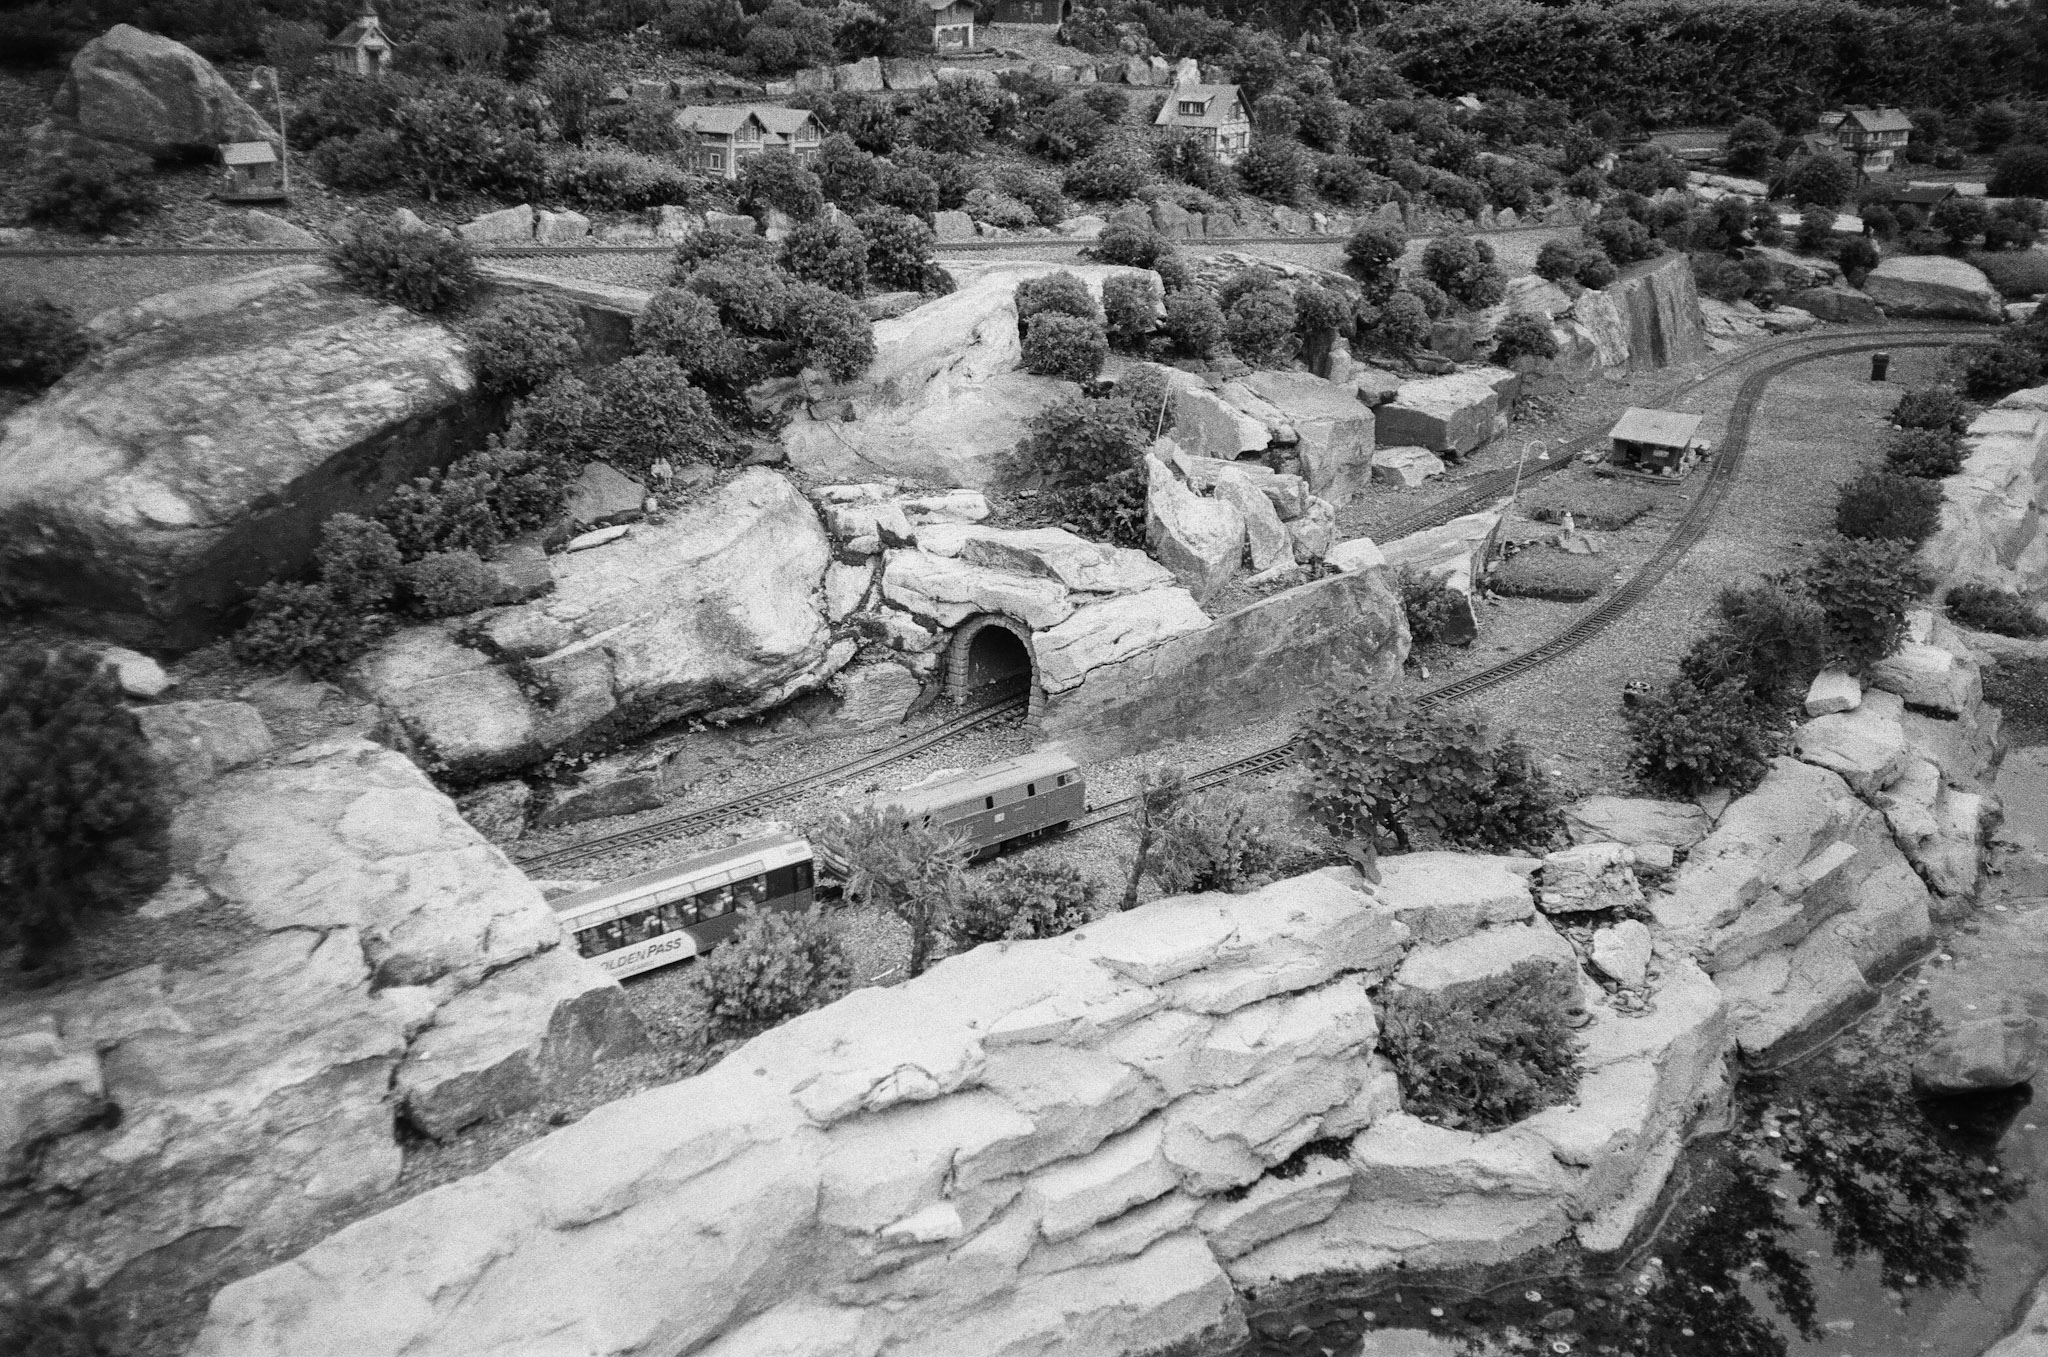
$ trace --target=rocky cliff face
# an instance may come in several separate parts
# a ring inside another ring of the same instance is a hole
[[[106,1282],[125,1268],[168,1269],[199,1283],[225,1248],[273,1244],[390,1189],[401,1171],[398,1119],[436,1138],[528,1105],[582,1078],[595,1062],[645,1047],[617,984],[566,946],[540,891],[478,836],[405,758],[362,741],[344,739],[202,780],[173,820],[175,876],[144,913],[225,908],[254,934],[200,967],[146,966],[99,982],[0,999],[0,1294]],[[261,743],[214,737],[262,727],[246,707],[229,723],[223,702],[149,707],[187,765],[200,744],[212,769],[260,755]]]
[[[1446,990],[1528,961],[1578,974],[1578,954],[1535,910],[1522,861],[1429,854],[1393,860],[1376,890],[1345,869],[1292,879],[1247,896],[1185,896],[1109,917],[1058,940],[983,946],[895,989],[867,989],[754,1040],[705,1075],[611,1105],[480,1173],[349,1228],[297,1259],[220,1292],[196,1352],[204,1357],[469,1354],[526,1348],[539,1333],[560,1354],[1011,1355],[1229,1351],[1245,1334],[1235,1284],[1270,1284],[1328,1269],[1489,1260],[1577,1232],[1609,1248],[1648,1210],[1689,1116],[1720,1087],[1721,1006],[1710,982],[1687,961],[1656,963],[1654,1012],[1627,1017],[1592,986],[1583,1096],[1489,1136],[1442,1130],[1401,1112],[1398,1084],[1376,1055],[1375,992],[1386,984]]]
[[[39,400],[17,411],[0,430],[0,585],[26,602],[63,610],[96,631],[136,643],[187,648],[224,630],[230,610],[258,585],[304,566],[329,515],[372,508],[395,487],[479,441],[497,413],[477,396],[460,339],[441,325],[349,292],[321,266],[294,266],[166,293],[91,323],[101,350]]]
[[[2048,449],[2048,385],[2012,393],[1975,419],[1964,437],[1966,460],[1959,474],[1942,479],[1943,503],[1940,529],[1921,547],[1920,559],[1944,587],[1962,583],[1980,583],[2041,597],[2048,587]]]
[[[1708,353],[1697,290],[1688,258],[1679,252],[1629,267],[1618,281],[1601,291],[1615,307],[1621,329],[1627,335],[1628,369],[1635,371],[1675,366],[1705,358]]]

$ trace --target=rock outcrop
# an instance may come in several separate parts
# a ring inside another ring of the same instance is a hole
[[[1944,587],[1973,582],[2036,596],[2048,588],[2048,385],[2012,393],[1975,418],[1963,438],[1965,460],[1960,472],[1941,480],[1943,500],[1940,527],[1920,548],[1920,561]]]
[[[1864,280],[1864,292],[1893,318],[1941,318],[1995,323],[2002,319],[2002,303],[1999,294],[1982,271],[1961,260],[1939,255],[1897,255],[1884,259]]]
[[[778,473],[752,468],[664,521],[638,524],[602,547],[549,557],[555,588],[535,601],[444,624],[406,629],[376,647],[350,670],[349,685],[390,713],[428,762],[466,779],[524,766],[550,755],[653,729],[688,715],[723,720],[760,712],[822,683],[853,656],[852,642],[834,640],[823,614],[822,586],[831,549],[810,504]]]
[[[138,1259],[170,1260],[196,1283],[228,1243],[263,1246],[362,1203],[396,1183],[401,1163],[397,1118],[434,1137],[528,1106],[578,1083],[597,1062],[646,1048],[617,984],[568,946],[539,891],[476,833],[407,759],[364,741],[324,743],[196,785],[172,822],[174,879],[165,892],[234,913],[258,936],[198,966],[149,965],[102,980],[0,1000],[0,1290],[67,1282],[97,1285]]]
[[[1628,369],[1637,371],[1676,366],[1708,357],[1700,311],[1700,301],[1688,256],[1679,252],[1625,268],[1620,278],[1601,292],[1613,305],[1627,335]]]
[[[1484,910],[1438,896],[1443,941],[1412,944],[1408,924],[1431,909],[1391,879],[1376,892],[1347,870],[1281,881],[1252,895],[1168,898],[1051,941],[985,945],[894,989],[866,989],[756,1039],[706,1074],[607,1106],[481,1172],[371,1218],[216,1296],[197,1357],[471,1353],[504,1347],[544,1329],[591,1353],[844,1355],[996,1353],[1085,1357],[1233,1351],[1246,1337],[1238,1290],[1335,1272],[1496,1261],[1575,1233],[1592,1248],[1613,1249],[1647,1213],[1696,1110],[1721,1091],[1725,1025],[1713,984],[1682,959],[1657,964],[1651,1013],[1624,1017],[1590,986],[1580,1097],[1486,1136],[1442,1129],[1402,1111],[1398,1080],[1378,1055],[1373,987],[1445,970],[1450,951],[1470,976],[1529,952],[1576,970],[1573,949],[1541,920],[1479,924]],[[635,1278],[630,1305],[608,1280]]]
[[[202,56],[177,42],[121,22],[79,50],[51,105],[51,122],[58,128],[165,160],[213,156],[222,143],[256,141],[279,142],[278,134]]]
[[[1445,638],[1454,642],[1471,641],[1478,633],[1478,615],[1472,602],[1503,523],[1503,509],[1497,508],[1461,517],[1383,545],[1380,549],[1388,565],[1396,570],[1407,568],[1438,582],[1452,593],[1460,605],[1446,623]]]
[[[1502,381],[1514,376],[1500,369],[1480,368],[1404,383],[1395,398],[1374,411],[1378,444],[1388,447],[1418,447],[1459,458],[1505,430],[1512,396],[1504,406],[1500,394]]]
[[[1274,406],[1286,419],[1296,434],[1296,454],[1310,493],[1341,509],[1366,493],[1374,475],[1375,419],[1372,409],[1357,398],[1355,391],[1307,373],[1258,371],[1243,379],[1245,387]]]
[[[302,264],[169,292],[90,322],[99,352],[39,399],[17,410],[0,430],[0,588],[130,642],[183,649],[217,637],[246,595],[275,576],[299,572],[310,559],[322,523],[335,512],[371,510],[395,487],[456,455],[491,427],[491,409],[477,394],[461,339],[437,323],[349,291],[323,267]]]

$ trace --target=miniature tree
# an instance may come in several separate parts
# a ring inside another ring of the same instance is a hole
[[[153,758],[134,716],[123,707],[117,682],[100,657],[79,647],[25,646],[0,656],[0,823],[8,827],[0,839],[0,945],[20,944],[24,967],[39,967],[90,924],[156,890],[167,875],[168,796],[161,767]]]
[[[846,866],[845,898],[851,903],[879,909],[899,917],[910,933],[909,976],[921,975],[935,955],[964,887],[965,844],[956,834],[906,818],[895,807],[884,806],[834,812],[811,836],[823,855]]]
[[[1176,769],[1153,767],[1141,772],[1137,794],[1136,823],[1137,839],[1129,873],[1119,907],[1123,912],[1137,907],[1141,882],[1150,870],[1153,851],[1166,819],[1185,792],[1182,774]]]

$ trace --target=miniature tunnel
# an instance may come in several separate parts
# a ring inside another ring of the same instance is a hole
[[[1010,618],[986,613],[963,622],[955,632],[947,651],[946,694],[954,703],[967,704],[989,700],[1004,691],[1030,685],[1032,712],[1036,712],[1043,702],[1043,693],[1037,682],[1036,665],[1027,626]]]

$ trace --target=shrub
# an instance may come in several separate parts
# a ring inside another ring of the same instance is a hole
[[[2039,231],[2038,226],[2021,220],[1994,214],[1985,224],[1983,241],[1985,250],[1991,252],[2010,250],[2024,251],[2033,245]],[[2041,261],[2036,260],[2034,269],[2029,271],[2039,276]]]
[[[1130,399],[1099,399],[1077,396],[1055,402],[1026,421],[1026,435],[1019,443],[1018,456],[1025,465],[1046,475],[1054,485],[1086,484],[1132,468],[1151,441],[1151,426]]]
[[[705,1016],[715,1040],[743,1039],[837,1000],[851,990],[855,972],[838,930],[815,908],[805,912],[749,910],[732,937],[697,962],[696,979],[705,1000]]]
[[[1269,827],[1266,816],[1241,792],[1216,791],[1178,800],[1161,817],[1146,867],[1163,896],[1218,891],[1242,894],[1271,882],[1282,855],[1282,846]]]
[[[464,301],[476,282],[475,271],[468,245],[459,238],[403,227],[393,222],[372,221],[363,223],[329,251],[329,263],[349,282],[364,292],[425,314],[440,311]]]
[[[1446,640],[1454,620],[1465,607],[1463,599],[1437,576],[1417,569],[1411,565],[1403,565],[1397,572],[1394,583],[1401,600],[1412,642],[1418,645],[1429,645]]]
[[[854,218],[854,224],[866,242],[866,268],[870,283],[881,288],[920,291],[931,290],[932,253],[935,237],[930,227],[915,217],[890,208],[882,207],[862,212]]]
[[[1963,385],[1968,394],[1981,399],[1992,400],[2033,383],[2040,377],[2042,368],[2041,356],[2024,344],[2009,340],[1996,344],[1974,345],[1963,347]]]
[[[1135,197],[1152,179],[1143,164],[1127,156],[1110,152],[1099,152],[1068,166],[1063,177],[1063,186],[1067,194],[1079,199],[1101,202],[1118,202]]]
[[[1804,573],[1805,588],[1827,615],[1831,658],[1859,672],[1892,652],[1904,632],[1906,608],[1930,585],[1914,559],[1914,547],[1904,540],[1862,540],[1844,537],[1828,543]]]
[[[1953,389],[1945,386],[1930,386],[1910,389],[1901,396],[1891,415],[1891,422],[1901,428],[1945,430],[1960,434],[1967,428],[1969,416],[1963,402]]]
[[[1315,191],[1329,201],[1346,205],[1357,205],[1367,200],[1377,178],[1362,160],[1346,155],[1329,155],[1317,161],[1314,177]]]
[[[118,683],[98,655],[78,647],[24,645],[0,656],[0,822],[8,825],[0,849],[0,945],[21,945],[23,966],[38,967],[92,922],[150,893],[167,878],[169,809],[165,778],[132,714],[124,708]]]
[[[516,404],[511,426],[501,446],[470,454],[428,477],[417,478],[396,490],[379,512],[379,521],[391,534],[403,559],[414,560],[434,552],[462,550],[485,552],[510,535],[549,524],[560,515],[566,479],[578,470],[582,462],[524,446],[528,440],[547,442],[534,433],[537,428],[558,436],[574,419],[546,422],[552,408],[543,397],[564,393],[576,403],[593,399],[580,382],[565,378],[533,399]],[[576,419],[588,414],[578,404]]]
[[[1427,349],[1432,341],[1432,330],[1428,313],[1422,300],[1411,292],[1400,291],[1387,298],[1367,326],[1361,317],[1362,331],[1373,345],[1390,352],[1403,353]]]
[[[273,581],[262,586],[252,600],[250,618],[230,641],[231,652],[239,662],[258,668],[281,670],[302,666],[317,678],[337,675],[388,630],[388,620],[380,614],[365,618],[339,605],[330,591],[320,584]]]
[[[1497,304],[1505,294],[1505,276],[1495,261],[1492,249],[1484,240],[1462,236],[1439,236],[1424,249],[1421,263],[1424,275],[1460,305],[1469,309],[1479,309]]]
[[[1788,166],[1780,182],[1783,195],[1802,205],[1812,204],[1830,208],[1838,207],[1849,199],[1856,185],[1856,171],[1845,157],[1833,154],[1819,154],[1801,158]]]
[[[1079,98],[1065,95],[1030,117],[1021,131],[1019,143],[1028,154],[1059,162],[1071,161],[1087,155],[1099,146],[1109,129],[1105,119]]]
[[[903,922],[910,934],[909,976],[921,975],[947,932],[947,925],[963,889],[964,846],[959,838],[947,831],[903,820],[895,807],[887,806],[835,811],[810,836],[827,860],[844,867],[846,901],[891,913]]]
[[[559,161],[550,172],[549,183],[553,192],[572,204],[601,211],[632,212],[665,205],[690,203],[696,191],[693,179],[675,163],[624,148],[599,145],[577,151]]]
[[[856,298],[866,292],[868,243],[857,227],[846,220],[821,218],[801,223],[792,229],[782,245],[782,264],[795,277]]]
[[[1180,180],[1201,191],[1219,196],[1231,196],[1236,190],[1236,177],[1230,168],[1222,164],[1213,153],[1196,138],[1186,135],[1177,135],[1158,142],[1153,158],[1159,170]]]
[[[1641,222],[1628,218],[1610,218],[1594,222],[1587,229],[1588,238],[1617,267],[1658,255],[1663,247]]]
[[[813,284],[798,283],[790,288],[779,328],[792,348],[799,367],[818,369],[835,381],[848,381],[860,375],[873,362],[876,352],[871,323],[855,302],[844,295]]]
[[[1841,241],[1835,255],[1836,261],[1844,271],[1846,279],[1851,286],[1861,286],[1869,274],[1881,261],[1881,255],[1875,244],[1860,236]]]
[[[1380,1047],[1396,1069],[1405,1109],[1428,1121],[1465,1131],[1485,1132],[1503,1128],[1576,1095],[1580,1076],[1572,1017],[1580,1005],[1574,980],[1558,967],[1532,961],[1519,963],[1507,972],[1440,992],[1395,987],[1383,1000]]]
[[[410,610],[425,617],[436,618],[461,615],[477,611],[494,603],[497,590],[497,578],[473,550],[461,550],[432,553],[406,565],[400,573]]]
[[[358,615],[369,614],[383,608],[391,597],[398,579],[402,557],[399,544],[384,525],[354,514],[335,514],[322,525],[322,535],[315,559],[318,577],[338,606]]]
[[[159,198],[145,168],[127,166],[107,157],[55,161],[34,175],[26,185],[22,202],[23,217],[30,222],[69,232],[93,235],[122,232],[158,210]]]
[[[1743,793],[1760,783],[1776,750],[1777,739],[1750,698],[1744,680],[1732,677],[1707,690],[1682,677],[1626,714],[1633,746],[1632,766],[1651,783],[1688,798],[1717,787]]]
[[[789,155],[762,154],[748,157],[740,174],[740,199],[743,209],[762,218],[770,208],[779,210],[795,221],[806,221],[819,215],[825,206],[822,187],[817,176]]]
[[[2037,607],[2016,593],[1973,583],[1957,585],[1949,590],[1944,600],[1945,611],[1958,625],[1980,631],[2021,638],[2048,636],[2048,624]]]
[[[1692,646],[1680,663],[1680,674],[1702,691],[1711,691],[1730,678],[1741,681],[1751,701],[1768,710],[1802,691],[1814,673],[1825,665],[1828,652],[1828,622],[1823,608],[1788,579],[1769,579],[1749,586],[1724,588],[1717,600],[1718,624]]]
[[[1836,212],[1833,207],[1809,204],[1800,211],[1800,222],[1794,233],[1794,241],[1797,248],[1804,251],[1818,253],[1831,237]]]
[[[53,384],[90,351],[88,339],[68,311],[45,300],[0,299],[0,381],[40,390]]]
[[[492,303],[469,327],[470,350],[481,384],[490,390],[519,393],[529,391],[571,368],[579,358],[585,330],[575,309],[561,299],[522,292]]]
[[[1096,916],[1099,884],[1069,864],[1036,864],[1010,860],[990,868],[964,894],[948,924],[953,946],[961,951],[987,942],[1051,938],[1088,924]]]
[[[1085,320],[1065,312],[1041,312],[1031,322],[1022,344],[1023,364],[1029,372],[1077,382],[1091,381],[1100,371],[1108,353],[1108,342],[1103,322],[1092,318]]]
[[[1954,196],[1937,205],[1929,217],[1929,226],[1943,236],[1951,247],[1958,248],[1983,234],[1991,219],[1988,207],[1979,199]]]
[[[1236,173],[1248,192],[1267,201],[1285,204],[1297,201],[1308,178],[1310,167],[1307,156],[1296,142],[1278,137],[1258,138],[1236,164]]]
[[[1548,324],[1537,316],[1515,313],[1504,317],[1495,329],[1492,362],[1505,366],[1525,357],[1548,359],[1555,357],[1558,351],[1556,341]]]
[[[676,247],[670,279],[672,283],[683,283],[705,266],[717,263],[770,263],[779,256],[779,248],[761,235],[708,230],[691,233]]]
[[[2011,145],[2002,149],[1996,158],[1995,165],[1985,191],[1992,197],[2048,197],[2048,147],[2037,145]]]
[[[1268,285],[1259,287],[1246,293],[1231,304],[1226,317],[1226,336],[1232,352],[1242,361],[1253,367],[1277,367],[1291,357],[1295,349],[1296,308],[1291,294],[1283,288]]]
[[[1500,848],[1548,841],[1556,814],[1549,787],[1524,747],[1512,739],[1499,739],[1483,722],[1457,713],[1419,710],[1406,698],[1374,692],[1361,685],[1338,684],[1323,692],[1297,737],[1304,771],[1304,794],[1309,810],[1340,843],[1411,848],[1415,832],[1430,832],[1446,844]]]
[[[1225,319],[1212,296],[1202,291],[1188,289],[1169,293],[1166,298],[1163,329],[1179,352],[1190,357],[1210,357],[1223,342],[1226,332]]]
[[[1899,475],[1938,479],[1954,474],[1961,469],[1965,454],[1958,439],[1949,429],[1899,429],[1891,432],[1887,439],[1885,454],[1887,468]]]
[[[1487,577],[1487,585],[1495,593],[1508,597],[1522,597],[1571,602],[1592,598],[1609,584],[1611,572],[1606,563],[1597,557],[1579,556],[1548,548],[1530,547],[1518,552],[1503,567]]]
[[[602,105],[587,114],[586,137],[614,142],[641,157],[675,157],[683,151],[682,134],[675,121],[673,108],[663,102],[634,99],[623,103]]]
[[[1042,313],[1056,313],[1083,320],[1094,320],[1097,315],[1095,303],[1087,285],[1077,275],[1061,270],[1020,282],[1015,289],[1014,306],[1020,323],[1027,324]]]
[[[1539,249],[1532,269],[1538,276],[1560,284],[1576,280],[1581,264],[1583,247],[1565,239],[1555,238],[1545,242]]]
[[[569,474],[588,461],[604,459],[629,475],[644,477],[655,460],[720,465],[735,464],[746,451],[714,414],[704,393],[690,382],[678,362],[665,354],[639,353],[604,368],[587,388],[573,378],[559,378],[522,406],[513,426],[521,447],[544,456]]]
[[[1368,222],[1357,228],[1345,243],[1345,270],[1366,285],[1369,295],[1379,295],[1391,291],[1399,272],[1395,266],[1405,251],[1407,238],[1403,228],[1386,223]]]
[[[662,354],[674,360],[693,382],[736,387],[745,384],[752,369],[752,356],[746,345],[723,328],[716,305],[700,294],[680,288],[668,287],[656,289],[642,313],[633,320],[634,345],[638,352]]]
[[[1765,119],[1752,115],[1741,119],[1729,130],[1726,145],[1730,170],[1737,175],[1756,175],[1765,171],[1780,137],[1778,129]]]
[[[1860,217],[1865,229],[1882,241],[1895,237],[1901,227],[1897,217],[1887,205],[1880,203],[1870,203],[1861,208]]]
[[[1105,280],[1103,287],[1103,308],[1108,341],[1115,348],[1130,350],[1141,349],[1158,325],[1159,296],[1148,281],[1140,276],[1120,275]]]
[[[1292,294],[1296,319],[1296,334],[1306,343],[1349,328],[1352,313],[1349,302],[1344,295],[1329,287],[1311,284],[1301,287]]]
[[[1154,268],[1158,259],[1174,254],[1174,247],[1169,240],[1155,231],[1126,222],[1111,222],[1085,252],[1086,256],[1098,262],[1140,268]]]
[[[405,181],[433,201],[462,190],[499,193],[530,200],[544,185],[547,168],[545,153],[531,128],[521,124],[522,116],[539,116],[538,97],[515,97],[509,86],[487,79],[459,77],[445,86],[435,85],[400,103],[392,113],[390,131],[399,154],[395,163]]]
[[[1837,503],[1835,526],[1846,537],[1873,540],[1894,540],[1916,545],[1930,537],[1940,522],[1941,487],[1925,479],[1898,475],[1887,471],[1870,471],[1843,487]]]

